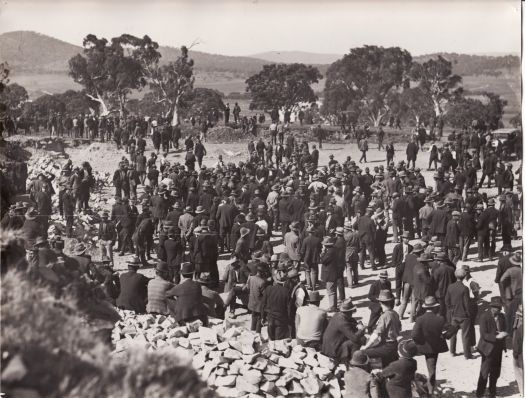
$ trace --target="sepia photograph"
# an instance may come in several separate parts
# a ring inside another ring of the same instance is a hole
[[[515,0],[0,0],[0,398],[186,398],[199,397],[442,398],[523,397],[522,162],[522,2]]]

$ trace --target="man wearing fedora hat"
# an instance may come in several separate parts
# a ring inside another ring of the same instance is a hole
[[[240,236],[236,243],[235,249],[233,254],[236,259],[242,264],[240,265],[246,265],[250,259],[250,250],[248,238],[250,231],[247,227],[241,227],[239,231],[240,232]]]
[[[197,282],[193,280],[195,269],[194,265],[188,261],[181,264],[181,282],[170,289],[166,292],[166,297],[170,298],[172,297],[176,300],[174,309],[170,311],[180,325],[193,322],[199,318],[205,326],[208,324],[208,318],[206,314],[206,309],[203,301],[201,285]]]
[[[446,294],[450,285],[456,281],[454,266],[449,262],[448,256],[444,252],[440,252],[435,255],[434,263],[438,263],[433,268],[431,274],[435,291],[435,296],[440,305],[440,316],[447,317],[447,308],[445,300]]]
[[[137,272],[141,265],[141,262],[139,258],[135,256],[128,263],[128,271],[120,275],[120,293],[116,300],[116,304],[119,308],[133,311],[137,313],[146,313],[146,304],[148,295],[148,291],[147,287],[149,279],[142,274]]]
[[[340,274],[337,253],[334,247],[335,239],[331,237],[326,236],[321,243],[323,247],[320,260],[321,266],[321,279],[326,285],[329,304],[329,312],[337,311],[337,281]]]
[[[309,290],[314,290],[316,289],[318,273],[318,267],[320,260],[320,255],[322,246],[321,243],[321,239],[317,236],[315,226],[311,225],[306,229],[308,236],[302,240],[300,251],[301,259],[304,265],[307,286]]]
[[[146,312],[161,315],[169,315],[168,300],[166,296],[166,292],[173,287],[173,283],[169,282],[169,271],[168,264],[163,261],[159,261],[156,266],[156,276],[148,282],[147,291],[147,301]]]
[[[402,274],[403,290],[403,294],[400,308],[399,306],[398,312],[401,319],[402,319],[409,301],[410,301],[411,305],[410,321],[413,323],[416,315],[416,304],[413,291],[414,283],[414,268],[418,261],[418,257],[424,250],[421,244],[417,242],[413,247],[411,252],[406,255]]]
[[[289,289],[284,286],[286,279],[284,275],[277,273],[274,284],[267,287],[264,291],[261,306],[261,316],[263,325],[267,323],[269,340],[278,340],[285,339],[290,337],[290,327],[291,323],[290,316],[290,312],[291,298]]]
[[[492,297],[490,303],[489,309],[482,313],[479,319],[480,335],[479,341],[477,347],[481,355],[481,367],[478,379],[476,394],[477,397],[482,397],[485,391],[487,384],[487,379],[489,382],[489,395],[496,398],[496,392],[497,380],[500,375],[501,369],[502,353],[505,348],[506,337],[507,337],[505,318],[501,312],[503,304],[500,297]]]
[[[41,268],[46,267],[51,264],[57,261],[57,257],[54,251],[49,248],[49,244],[48,240],[44,237],[41,236],[36,238],[35,242],[32,248],[34,255],[33,257],[37,266]]]
[[[368,356],[361,351],[358,350],[353,353],[352,358],[349,362],[344,377],[346,392],[345,397],[351,398],[352,397],[375,397],[379,396],[377,381],[372,375]]]
[[[350,221],[346,221],[343,228],[344,232],[343,236],[345,241],[345,250],[344,259],[346,271],[348,286],[354,287],[358,285],[359,281],[359,277],[358,264],[359,258],[360,244],[359,237],[357,231],[355,231],[353,223]]]
[[[490,261],[495,257],[495,247],[499,212],[494,208],[495,204],[494,199],[489,199],[487,203],[487,207],[481,214],[478,219],[476,227],[478,231],[478,258],[481,263],[486,255],[488,256]]]
[[[518,294],[521,290],[523,285],[523,280],[522,259],[521,250],[512,255],[509,259],[510,266],[503,274],[499,280],[499,284],[503,287],[504,296],[502,296],[506,310],[506,313],[509,305],[512,301]]]
[[[210,288],[215,282],[212,277],[210,273],[202,273],[197,281],[201,285],[203,301],[205,307],[207,311],[207,316],[220,319],[225,319],[225,307],[224,302],[220,294]]]
[[[390,363],[398,358],[397,353],[397,340],[400,335],[401,329],[401,323],[399,315],[393,310],[395,298],[389,290],[382,290],[377,299],[381,306],[382,313],[377,322],[374,330],[368,339],[367,343],[363,347],[364,352],[371,358],[380,358],[384,368]]]
[[[262,328],[261,319],[261,312],[262,300],[264,291],[267,286],[267,277],[269,273],[269,267],[261,263],[257,263],[256,271],[254,275],[249,275],[244,289],[249,292],[247,309],[251,312],[251,330],[260,333]]]
[[[443,330],[445,323],[445,319],[438,314],[439,310],[439,302],[432,296],[427,296],[424,300],[422,307],[426,313],[417,318],[412,332],[412,337],[417,346],[419,354],[425,356],[428,372],[428,391],[432,397],[436,384],[436,368],[438,356],[441,353],[447,352],[448,348],[445,338],[443,336]]]
[[[379,374],[382,378],[386,379],[386,389],[390,398],[405,398],[412,397],[412,382],[415,378],[415,374],[417,369],[417,363],[414,359],[418,352],[416,344],[413,340],[402,340],[397,347],[399,358],[380,371]]]
[[[443,241],[446,235],[448,221],[452,218],[450,214],[445,203],[441,201],[437,203],[437,208],[432,211],[428,217],[429,223],[429,232],[431,236],[437,236],[440,241]]]
[[[360,244],[360,251],[359,256],[360,266],[363,270],[365,261],[366,253],[368,253],[369,258],[372,270],[375,270],[376,267],[375,262],[375,254],[374,250],[375,244],[375,237],[376,227],[374,222],[371,217],[373,213],[373,208],[367,208],[366,213],[359,218],[357,227]]]
[[[353,353],[358,350],[365,341],[364,336],[366,329],[362,323],[355,320],[352,315],[357,310],[351,299],[347,299],[341,304],[340,311],[331,318],[323,335],[321,352],[327,356],[335,359],[343,363],[351,359]]]
[[[370,333],[373,331],[382,312],[381,306],[378,300],[377,300],[381,291],[386,290],[391,291],[391,284],[388,278],[388,273],[385,269],[379,273],[378,279],[373,281],[370,287],[367,297],[369,301],[369,308],[371,312],[367,328]]]
[[[426,297],[434,294],[434,287],[429,270],[429,265],[432,261],[431,257],[425,253],[421,253],[417,260],[417,262],[414,266],[413,273],[413,296],[415,312],[414,318],[419,316],[423,311],[422,306]]]
[[[293,210],[291,202],[289,192],[285,191],[281,194],[281,198],[279,199],[278,206],[279,221],[281,225],[282,238],[284,238],[285,234],[288,232],[289,226],[292,220],[292,214]]]
[[[452,325],[461,328],[463,348],[463,353],[466,359],[472,359],[471,348],[469,343],[471,338],[470,335],[470,326],[473,321],[471,312],[469,296],[469,289],[464,285],[463,281],[466,275],[466,270],[459,268],[455,270],[455,274],[457,281],[449,286],[446,293],[445,300],[447,311],[447,318]],[[456,356],[456,333],[450,338],[450,351],[452,355]]]

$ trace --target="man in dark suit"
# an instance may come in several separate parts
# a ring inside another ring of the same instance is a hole
[[[294,320],[290,319],[290,308],[291,296],[289,288],[284,285],[285,280],[283,275],[279,274],[276,274],[276,280],[274,285],[267,287],[264,291],[261,304],[261,314],[263,324],[267,322],[268,324],[268,335],[270,340],[278,340],[285,339],[290,337],[290,330],[291,324]]]
[[[482,358],[476,393],[476,397],[482,397],[485,391],[488,378],[489,384],[489,393],[490,397],[496,397],[496,390],[497,380],[500,376],[502,356],[502,352],[505,348],[505,340],[507,336],[505,318],[501,313],[502,305],[502,301],[500,297],[491,297],[490,308],[483,313],[479,318],[480,334],[480,338],[477,346]]]
[[[358,350],[364,342],[364,336],[366,329],[362,323],[357,321],[352,317],[352,313],[357,309],[350,298],[342,303],[339,313],[336,313],[329,322],[323,336],[321,352],[325,355],[335,359],[343,363],[351,358],[354,352]]]
[[[412,252],[413,247],[409,243],[409,233],[405,232],[402,236],[402,242],[397,244],[394,247],[392,255],[392,265],[395,269],[396,293],[396,305],[400,305],[400,301],[403,293],[403,283],[402,279],[404,271],[405,262],[405,258],[407,254]]]
[[[371,268],[375,271],[375,258],[374,254],[375,238],[375,234],[376,228],[375,223],[371,216],[373,213],[373,209],[367,207],[366,214],[361,217],[358,222],[358,234],[360,241],[361,246],[359,255],[360,259],[360,266],[363,270],[365,261],[366,254],[367,250],[370,258]]]
[[[433,210],[430,214],[428,218],[430,223],[429,228],[429,232],[431,236],[437,236],[440,241],[443,241],[446,235],[446,229],[448,222],[451,218],[451,217],[447,209],[447,205],[442,202],[437,204],[437,209]]]
[[[293,211],[289,195],[286,191],[282,193],[281,198],[278,203],[279,221],[281,224],[282,238],[287,233],[289,229],[289,225],[292,220],[292,211]]]
[[[237,209],[231,202],[229,198],[226,198],[218,208],[216,218],[219,225],[219,234],[220,250],[222,254],[224,251],[224,247],[229,248],[231,247],[230,242],[230,238],[231,232],[235,217],[238,213]]]
[[[431,277],[429,271],[429,264],[432,260],[430,256],[422,252],[416,264],[414,265],[413,274],[413,296],[415,311],[414,318],[419,316],[423,311],[423,304],[426,298],[426,297],[434,295],[434,289]]]
[[[455,282],[456,278],[454,274],[454,269],[450,264],[449,266],[447,255],[443,252],[441,252],[436,254],[435,262],[437,262],[437,266],[433,268],[431,274],[435,290],[435,296],[440,305],[439,312],[445,318],[447,314],[447,307],[445,301],[446,294],[449,286]]]
[[[326,287],[329,304],[329,312],[333,312],[337,310],[337,291],[336,284],[339,276],[338,263],[337,265],[338,258],[336,250],[334,247],[335,239],[327,236],[322,240],[323,249],[321,255],[320,262],[322,266],[321,271],[321,280],[326,283]]]
[[[439,304],[433,296],[426,297],[422,307],[426,312],[416,320],[412,333],[412,337],[417,346],[419,354],[425,356],[428,372],[428,387],[429,395],[432,396],[436,385],[436,369],[438,354],[448,351],[447,343],[443,336],[443,328],[446,320],[438,314],[439,310]]]
[[[192,263],[186,262],[181,264],[181,283],[175,286],[166,292],[166,298],[176,298],[175,308],[170,310],[176,321],[180,324],[190,323],[198,319],[202,321],[205,326],[208,323],[206,306],[204,306],[202,294],[201,285],[193,280],[193,278],[195,269]]]
[[[127,310],[131,310],[137,313],[146,313],[147,291],[147,287],[149,279],[143,275],[137,272],[138,269],[141,265],[141,260],[137,257],[133,257],[131,261],[128,264],[128,272],[124,273],[120,275],[120,293],[116,300],[117,307]]]
[[[495,245],[497,229],[498,211],[494,209],[495,203],[494,199],[488,199],[487,208],[482,212],[478,220],[476,227],[478,231],[478,258],[481,263],[486,255],[489,257],[490,261],[495,257]]]
[[[306,280],[307,286],[309,290],[314,290],[316,289],[318,273],[318,266],[320,258],[321,247],[321,240],[315,233],[315,227],[311,224],[307,229],[308,236],[303,241],[300,248],[301,260],[303,263],[305,268]]]
[[[449,286],[445,297],[445,301],[447,309],[447,320],[454,326],[459,326],[461,329],[464,354],[466,359],[472,359],[471,348],[469,343],[470,339],[470,329],[471,319],[469,293],[469,289],[463,284],[463,280],[466,276],[466,271],[462,268],[456,270],[455,274],[457,281]],[[452,355],[456,356],[456,333],[450,338],[450,351]]]
[[[402,319],[407,306],[409,301],[411,302],[411,306],[410,321],[414,323],[415,315],[415,302],[413,292],[414,281],[413,278],[414,267],[418,261],[418,257],[423,250],[424,250],[420,243],[415,244],[410,253],[406,254],[405,259],[405,263],[402,276],[403,288],[403,294],[401,302],[401,306],[399,307],[398,312],[400,319]]]

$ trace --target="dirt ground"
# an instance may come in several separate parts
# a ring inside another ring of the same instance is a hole
[[[478,374],[481,361],[479,353],[475,353],[473,360],[466,360],[461,356],[453,357],[448,352],[440,355],[437,367],[437,381],[443,396],[458,397],[474,397]],[[113,173],[121,157],[125,155],[125,151],[116,149],[113,143],[109,144],[96,143],[89,147],[67,148],[66,150],[75,165],[87,160],[96,171]],[[491,296],[498,294],[498,289],[494,282],[497,261],[479,263],[472,261],[476,256],[477,246],[473,245],[467,263],[470,265],[473,277],[481,286],[483,296],[480,312],[486,309]],[[221,153],[225,162],[239,162],[247,157],[247,141],[228,144],[206,143],[207,155],[204,162],[205,166],[212,166],[218,158]],[[358,308],[356,317],[362,319],[364,323],[368,322],[369,314],[366,296],[370,285],[379,272],[367,269],[361,272],[359,286],[354,288],[346,287],[346,297],[352,297]],[[498,383],[498,397],[518,397],[519,394],[512,365],[512,351],[508,350],[504,355],[501,376]],[[333,154],[336,160],[343,162],[348,155],[357,162],[360,156],[356,143],[326,143],[320,151],[320,164],[327,164],[329,155]],[[360,167],[370,167],[373,174],[373,167],[381,164],[385,165],[385,152],[377,150],[376,144],[371,144],[367,157],[368,162]],[[419,154],[416,165],[421,168],[428,184],[433,185],[432,171],[426,171],[428,163],[428,152],[424,151]],[[113,189],[106,187],[98,198],[98,202],[102,208],[111,209]],[[130,256],[120,257],[115,255],[115,268],[119,271],[127,270],[126,263]],[[404,159],[406,144],[395,142],[396,152],[394,162]],[[172,153],[167,156],[170,162],[183,162],[184,152]],[[417,357],[419,373],[426,375],[427,371],[424,357]],[[228,255],[222,255],[219,261],[219,270],[222,271],[230,259]],[[249,327],[249,314],[238,312],[237,319],[244,321]],[[387,263],[389,263],[394,244],[388,243],[386,247]],[[408,335],[412,327],[407,318],[403,322],[403,329]],[[139,271],[152,278],[154,274],[153,263],[151,268]],[[394,287],[394,269],[389,267],[388,272]],[[494,190],[482,189],[491,197],[498,193]],[[458,353],[462,353],[461,338],[458,338]],[[513,247],[521,247],[522,241],[513,241]],[[281,252],[283,248],[280,244],[274,248],[276,252]],[[321,308],[327,308],[327,303],[325,298],[321,304]],[[271,241],[280,242],[280,236],[274,236]],[[40,151],[36,151],[35,156],[46,156]],[[152,150],[150,142],[148,142],[147,153]],[[497,241],[497,252],[503,244]],[[518,166],[518,162],[514,162],[514,171]],[[479,336],[477,325],[475,333]],[[9,138],[16,140],[17,136]],[[99,260],[96,255],[93,260]]]

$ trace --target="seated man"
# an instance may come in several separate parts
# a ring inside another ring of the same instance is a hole
[[[204,325],[208,325],[208,318],[206,314],[206,309],[203,302],[202,290],[200,284],[194,281],[193,280],[195,269],[193,263],[186,262],[181,264],[181,282],[166,292],[167,298],[174,297],[176,301],[173,315],[176,321],[181,325],[192,322],[198,319],[202,321]]]
[[[321,352],[325,355],[335,359],[343,363],[351,359],[354,352],[358,350],[364,342],[364,335],[366,330],[364,326],[360,321],[359,323],[352,317],[352,313],[357,310],[351,299],[347,299],[342,304],[339,312],[335,314],[329,322],[324,334],[322,342]]]
[[[141,265],[141,260],[137,257],[133,257],[131,261],[128,264],[128,272],[124,273],[120,275],[120,293],[116,301],[116,306],[122,309],[135,311],[137,313],[145,313],[146,311],[147,292],[148,278],[137,272]]]
[[[166,296],[166,292],[173,287],[173,283],[169,282],[169,268],[167,263],[163,261],[159,261],[156,267],[156,277],[148,282],[148,302],[146,307],[146,311],[153,314],[168,315],[169,313],[168,304],[168,300]]]
[[[327,325],[327,313],[318,307],[321,300],[320,295],[318,291],[311,291],[305,302],[306,304],[298,308],[295,316],[296,334],[297,342],[302,346],[315,348],[316,350],[320,349],[323,333]]]
[[[248,292],[244,288],[251,273],[246,264],[241,265],[241,261],[235,260],[226,267],[222,278],[221,279],[224,283],[224,301],[225,307],[229,307],[231,317],[235,317],[236,299],[239,298],[244,306],[247,306],[249,297]]]
[[[394,297],[390,290],[382,290],[377,299],[381,305],[382,313],[377,321],[376,326],[367,343],[363,348],[363,352],[370,358],[381,358],[383,368],[392,362],[398,359],[397,348],[397,340],[401,331],[401,324],[398,313],[393,310],[394,304]]]
[[[200,277],[198,280],[201,286],[202,293],[204,305],[207,311],[207,316],[215,318],[224,319],[225,315],[225,307],[224,302],[219,293],[209,288],[209,286],[214,283],[211,277],[210,273],[201,273]]]

